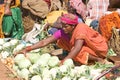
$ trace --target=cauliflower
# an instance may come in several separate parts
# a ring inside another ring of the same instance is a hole
[[[6,41],[2,38],[0,38],[0,45],[3,45],[5,42]]]
[[[48,68],[44,68],[42,72],[42,74],[43,80],[52,80],[52,78],[50,74],[50,72]]]
[[[70,76],[73,77],[77,76],[77,70],[75,69],[71,69],[70,72]]]
[[[79,80],[90,80],[88,79],[87,78],[83,76],[78,79]]]
[[[118,77],[114,80],[120,80],[120,77]]]
[[[33,80],[42,80],[40,75],[35,75],[30,79]]]
[[[34,64],[35,63],[39,60],[40,56],[39,53],[28,53],[27,56],[31,62],[32,63]]]
[[[58,65],[59,65],[60,61],[58,57],[57,56],[53,56],[49,58],[51,59],[48,60],[48,64],[50,67],[54,67]]]
[[[66,76],[61,79],[63,80],[70,80],[72,79],[68,76]]]
[[[63,63],[63,65],[66,65],[70,67],[74,67],[74,64],[72,59],[66,59]]]
[[[35,74],[35,72],[36,74],[35,69],[37,69],[39,65],[38,64],[34,64],[30,66],[29,69],[30,73]]]
[[[19,63],[19,61],[22,61],[20,60],[25,58],[24,54],[17,54],[14,59],[15,63]]]
[[[51,76],[52,76],[53,79],[55,79],[58,72],[58,68],[56,67],[51,69],[50,68],[50,72],[49,70]]]
[[[19,42],[20,41],[16,39],[12,39],[10,42],[11,45],[13,46],[18,44]]]
[[[22,59],[21,59],[18,64],[18,65],[20,69],[27,68],[31,65],[31,62],[26,58]]]
[[[11,46],[10,42],[7,42],[3,44],[3,48],[5,49],[10,47]]]
[[[68,66],[67,65],[63,65],[59,67],[60,72],[64,73],[68,72]]]
[[[17,48],[14,48],[13,53],[17,52],[23,49],[24,47],[25,49],[25,45],[24,44],[20,44],[15,47]]]
[[[1,52],[2,58],[6,58],[11,54],[7,51],[3,51]]]
[[[29,76],[30,73],[28,69],[24,68],[20,71],[18,71],[18,75],[22,78],[26,80],[28,80]]]
[[[42,54],[36,63],[37,64],[38,64],[42,67],[48,66],[48,61],[51,56],[50,54],[46,53],[44,54]]]
[[[3,49],[3,48],[0,44],[0,53]]]

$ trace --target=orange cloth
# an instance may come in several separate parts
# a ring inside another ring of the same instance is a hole
[[[61,38],[57,40],[57,44],[59,47],[64,49],[65,50],[70,51],[72,47],[71,46],[68,39],[62,38]]]
[[[4,38],[4,35],[2,31],[2,21],[4,14],[4,4],[2,5],[0,5],[0,38]]]
[[[75,41],[75,40],[80,39],[84,40],[84,43],[82,48],[78,54],[74,59],[74,60],[84,64],[87,64],[88,60],[89,53],[90,54],[94,56],[104,58],[106,56],[108,49],[108,48],[107,44],[105,40],[100,34],[89,27],[85,24],[83,23],[79,23],[76,27],[74,31],[73,32],[70,42],[71,46],[74,47]]]

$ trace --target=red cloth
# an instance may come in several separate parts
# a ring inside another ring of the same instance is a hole
[[[78,16],[71,14],[63,14],[65,15],[61,16],[61,22],[67,24],[74,25],[78,24]],[[71,20],[71,18],[72,18],[72,19]]]

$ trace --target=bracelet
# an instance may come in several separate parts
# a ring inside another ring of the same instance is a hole
[[[27,46],[26,49],[27,51],[31,51],[32,50],[31,46]]]

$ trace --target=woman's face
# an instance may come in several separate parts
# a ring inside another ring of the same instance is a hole
[[[74,31],[74,26],[72,25],[70,25],[62,23],[62,28],[66,34],[72,33],[73,29]]]

